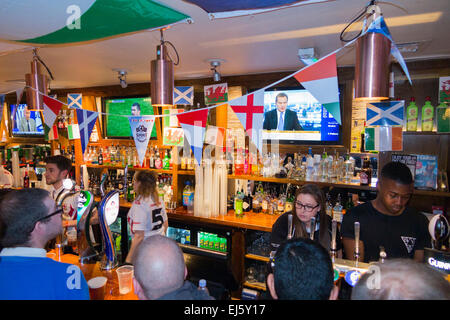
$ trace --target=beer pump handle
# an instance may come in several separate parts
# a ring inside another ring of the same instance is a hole
[[[287,240],[292,239],[293,235],[292,236],[293,220],[293,216],[292,214],[288,214],[288,229]]]
[[[355,263],[358,263],[359,258],[360,254],[359,242],[360,238],[360,224],[359,222],[355,222],[354,224],[355,240],[355,251],[354,253]]]
[[[332,230],[331,247],[331,255],[333,263],[336,257],[337,249],[336,241],[337,229],[337,222],[336,220],[332,220]]]
[[[310,221],[310,239],[313,240],[314,240],[314,235],[316,224],[315,217],[312,217]]]

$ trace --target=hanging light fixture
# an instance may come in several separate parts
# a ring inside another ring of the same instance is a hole
[[[26,94],[27,108],[30,110],[43,111],[44,109],[43,98],[42,94],[47,94],[48,82],[49,82],[48,77],[41,73],[41,63],[46,68],[50,75],[53,80],[53,77],[50,71],[45,64],[40,58],[37,53],[37,49],[33,49],[33,59],[31,62],[31,73],[25,74],[26,86]]]
[[[389,78],[390,56],[391,43],[389,39],[380,33],[367,33],[356,41],[355,85],[355,100],[361,101],[366,100],[383,100],[389,98]],[[372,21],[378,18],[381,14],[381,9],[374,4],[367,7],[368,20],[366,25],[369,26]]]
[[[211,67],[211,71],[213,71],[213,79],[216,83],[217,82],[221,80],[221,76],[219,72],[217,71],[217,67],[219,67],[221,63],[219,60],[211,60],[210,63]]]
[[[173,68],[174,64],[168,53],[166,43],[171,45],[175,50],[178,58],[178,53],[171,43],[163,40],[163,29],[160,29],[161,41],[157,47],[156,54],[157,52],[156,60],[151,60],[151,99],[152,105],[173,105],[174,74],[174,70]],[[179,64],[179,57],[177,62],[175,65]]]

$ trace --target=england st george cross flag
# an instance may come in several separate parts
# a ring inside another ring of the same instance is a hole
[[[404,101],[386,101],[388,102],[368,103],[366,109],[366,126],[382,126],[403,125],[404,113]]]

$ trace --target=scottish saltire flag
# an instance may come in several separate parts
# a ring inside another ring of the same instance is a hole
[[[176,105],[193,105],[194,90],[194,86],[177,86],[179,87],[174,87],[174,91],[173,104]]]
[[[68,107],[71,108],[83,109],[82,108],[82,94],[67,94]]]
[[[207,12],[210,19],[221,18],[227,18],[267,12],[280,9],[327,1],[329,0],[257,0],[235,1],[222,1],[200,0],[184,0],[186,1],[195,4],[203,9]]]
[[[388,38],[391,42],[391,50],[390,52],[399,63],[408,79],[411,85],[412,83],[408,69],[404,60],[398,48],[393,40],[391,35],[382,15],[376,19],[372,22],[368,28],[361,36],[367,33],[378,33],[383,35]]]
[[[404,113],[404,100],[400,101],[391,101],[372,103],[368,103],[366,106],[366,126],[384,126],[403,125]]]
[[[339,124],[341,124],[341,118],[339,96],[337,73],[336,54],[333,53],[298,71],[294,76],[302,85],[307,90],[322,104]]]
[[[59,101],[55,99],[43,95],[44,110],[43,113],[44,119],[44,123],[47,128],[52,128],[53,124],[55,121],[61,109],[63,104]]]
[[[89,139],[95,124],[98,117],[98,113],[93,111],[90,111],[82,109],[76,109],[78,123],[79,127],[82,150],[83,156],[89,142]]]
[[[229,102],[229,105],[235,113],[251,140],[260,152],[262,152],[262,134],[264,114],[264,90],[259,90],[251,94],[234,99]]]
[[[129,117],[129,121],[131,130],[133,136],[141,167],[142,167],[145,159],[146,150],[147,150],[148,143],[150,139],[154,124],[155,120],[155,116],[132,116],[134,117]]]
[[[204,137],[205,137],[206,125],[208,114],[208,109],[201,109],[193,111],[177,114],[178,119],[180,124],[183,129],[185,136],[192,149],[193,153],[198,165],[201,165],[203,147]]]
[[[157,28],[189,20],[190,17],[155,1],[147,0],[143,1],[139,0],[76,0],[60,0],[56,1],[48,0],[33,1],[25,0],[3,0],[0,15],[0,39],[36,44],[53,44],[72,43],[96,40],[104,38]],[[39,16],[39,22],[31,25],[31,21],[35,21]]]

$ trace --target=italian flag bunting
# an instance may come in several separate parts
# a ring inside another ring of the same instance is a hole
[[[306,67],[297,72],[294,76],[301,84],[304,88],[310,92],[328,111],[339,124],[341,124],[340,106],[337,74],[336,55],[335,53],[318,60],[317,62]]]

